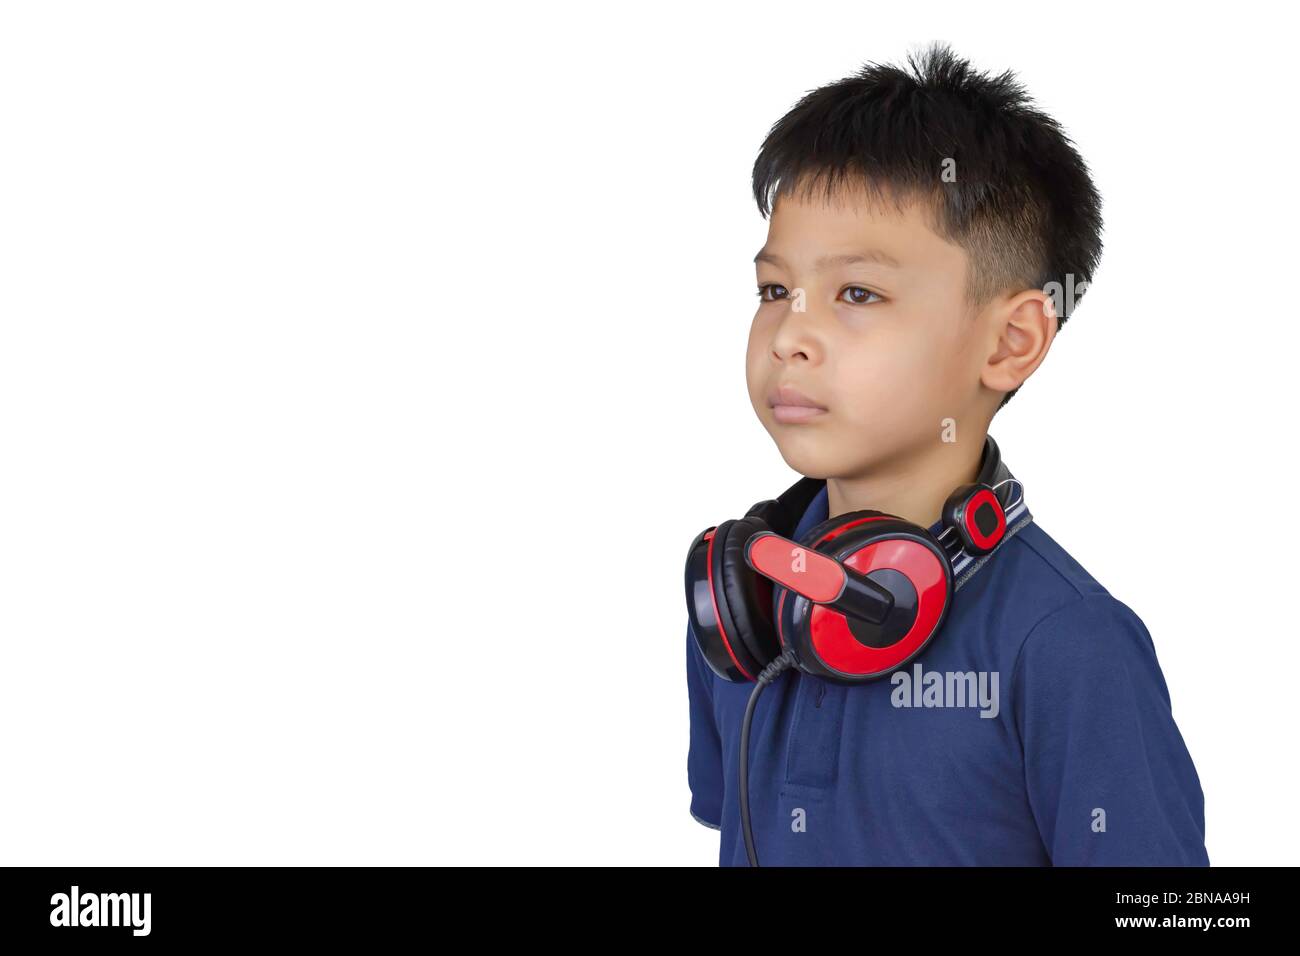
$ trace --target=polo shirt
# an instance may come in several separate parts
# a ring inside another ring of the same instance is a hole
[[[941,632],[901,671],[865,684],[844,685],[789,668],[759,694],[749,742],[749,799],[754,842],[761,865],[997,866],[1098,865],[1207,866],[1203,789],[1177,724],[1151,636],[1135,612],[1111,595],[1031,518],[956,592]],[[687,764],[691,815],[720,833],[720,865],[747,866],[738,797],[739,741],[744,713],[755,683],[726,681],[709,668],[687,623],[686,655],[690,734]],[[795,538],[828,516],[824,485],[798,521]]]

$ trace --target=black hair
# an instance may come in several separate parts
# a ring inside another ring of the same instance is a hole
[[[829,198],[844,179],[864,188],[875,201],[890,201],[900,212],[908,200],[925,200],[932,229],[968,252],[971,275],[966,292],[969,305],[980,307],[1002,292],[1038,288],[1076,289],[1072,296],[1053,295],[1059,331],[1086,289],[1077,286],[1091,280],[1102,250],[1101,201],[1082,158],[1056,121],[1037,109],[1010,70],[994,77],[975,71],[944,44],[933,44],[919,55],[908,54],[908,68],[869,62],[857,74],[809,92],[769,130],[753,167],[753,191],[761,214],[767,218],[779,196],[810,193],[820,184]],[[1014,388],[1003,397],[999,409],[1019,390]]]

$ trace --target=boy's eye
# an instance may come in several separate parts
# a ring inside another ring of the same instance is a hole
[[[849,286],[841,293],[841,297],[846,293],[850,294],[851,298],[847,300],[849,304],[870,304],[869,296],[874,296],[878,299],[882,298],[876,293],[863,287],[853,286]],[[862,295],[854,295],[854,293],[859,293]]]
[[[849,295],[848,304],[869,304],[882,298],[879,294],[863,287],[855,286],[850,286],[845,288],[841,294],[841,299],[846,293]],[[788,297],[789,291],[779,284],[770,283],[758,286],[757,294],[762,301],[777,301]]]

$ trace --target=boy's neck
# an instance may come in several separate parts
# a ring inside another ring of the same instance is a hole
[[[969,431],[957,442],[929,441],[911,454],[877,464],[870,473],[859,477],[827,478],[828,517],[837,517],[852,511],[872,509],[901,517],[927,529],[939,520],[944,502],[959,485],[975,481],[979,473],[985,442],[985,433]]]

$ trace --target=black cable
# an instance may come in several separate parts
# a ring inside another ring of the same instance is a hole
[[[740,744],[740,763],[739,767],[740,785],[740,803],[743,834],[749,863],[751,867],[760,867],[753,837],[749,810],[748,789],[748,746],[750,726],[758,697],[764,687],[771,683],[784,671],[794,665],[796,660],[793,650],[787,649],[760,672],[756,680],[756,685],[750,696],[742,725]]]

